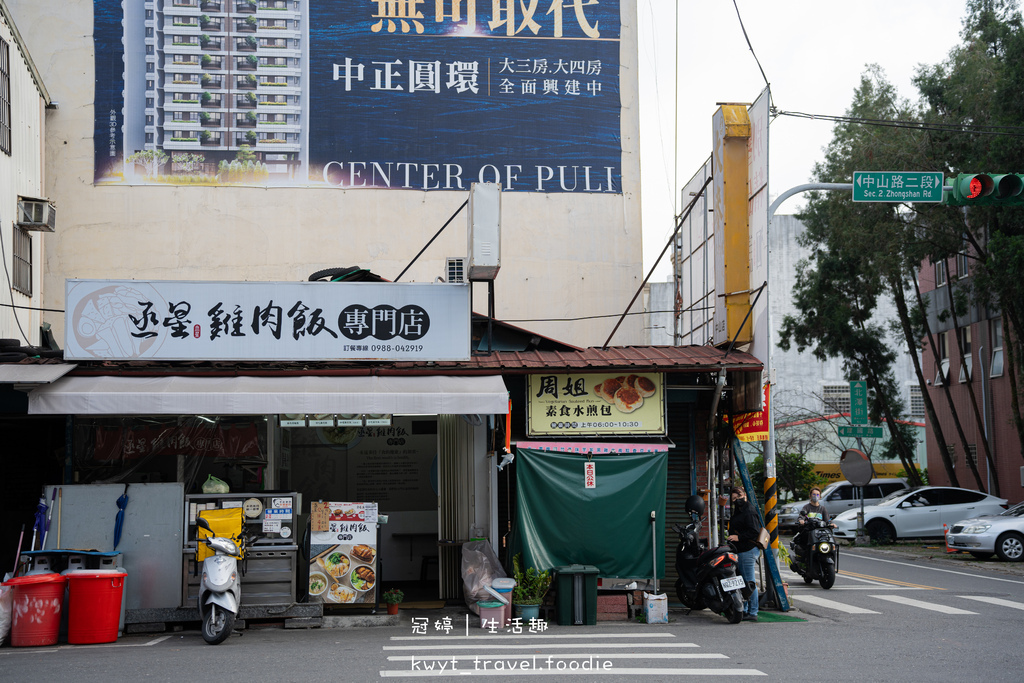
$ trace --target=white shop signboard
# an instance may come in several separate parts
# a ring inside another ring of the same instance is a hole
[[[428,283],[356,283],[87,280],[71,279],[66,282],[65,360],[217,360],[240,361],[299,360],[465,360],[470,358],[470,290],[468,284]]]

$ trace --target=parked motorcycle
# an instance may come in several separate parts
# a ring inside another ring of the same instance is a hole
[[[241,546],[232,539],[214,536],[212,528],[206,519],[198,517],[196,521],[197,525],[210,532],[211,536],[201,539],[214,552],[203,561],[201,578],[198,597],[198,603],[202,624],[202,635],[207,644],[220,644],[231,634],[239,610],[241,590],[238,561],[242,556],[245,542],[243,537]]]
[[[737,553],[728,545],[708,549],[698,536],[705,505],[701,496],[693,495],[685,502],[692,521],[684,528],[677,524],[673,526],[680,539],[676,552],[676,570],[679,577],[675,586],[678,600],[692,611],[708,608],[717,613],[724,614],[730,623],[740,623],[743,615],[743,601],[752,595],[752,586],[748,586],[742,577],[737,575]]]
[[[807,518],[804,524],[805,529],[801,535],[806,543],[802,544],[795,538],[790,545],[792,552],[790,568],[802,577],[805,584],[810,584],[817,579],[824,590],[833,586],[838,568],[838,547],[835,541],[831,525],[821,519]]]

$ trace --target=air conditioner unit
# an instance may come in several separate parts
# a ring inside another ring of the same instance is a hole
[[[465,276],[465,263],[466,259],[463,257],[448,257],[446,261],[446,282],[451,283],[462,283],[466,281]]]
[[[17,225],[24,230],[54,232],[55,227],[56,211],[55,207],[47,200],[18,196],[18,216]]]

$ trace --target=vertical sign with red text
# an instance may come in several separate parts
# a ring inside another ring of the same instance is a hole
[[[585,462],[585,488],[590,489],[596,488],[596,464],[591,461]]]

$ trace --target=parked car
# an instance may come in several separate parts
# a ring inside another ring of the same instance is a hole
[[[911,488],[891,495],[876,505],[866,506],[864,510],[865,531],[872,541],[879,543],[890,543],[899,538],[943,538],[945,524],[947,528],[964,518],[998,514],[1007,508],[1007,500],[969,489],[949,487],[926,486]],[[832,519],[836,525],[835,536],[840,539],[856,539],[858,509],[844,512]]]
[[[1020,503],[994,516],[980,516],[956,522],[952,527],[947,537],[948,548],[967,551],[981,559],[988,559],[995,553],[1001,560],[1019,562],[1024,560],[1024,503]]]
[[[822,492],[821,501],[831,517],[850,509],[860,509],[860,497],[863,489],[865,506],[877,504],[889,494],[906,489],[908,485],[904,478],[874,478],[864,487],[858,487],[845,480],[836,481],[827,485]],[[787,503],[781,507],[778,517],[778,527],[783,530],[791,530],[797,527],[800,510],[810,501],[802,500]]]

